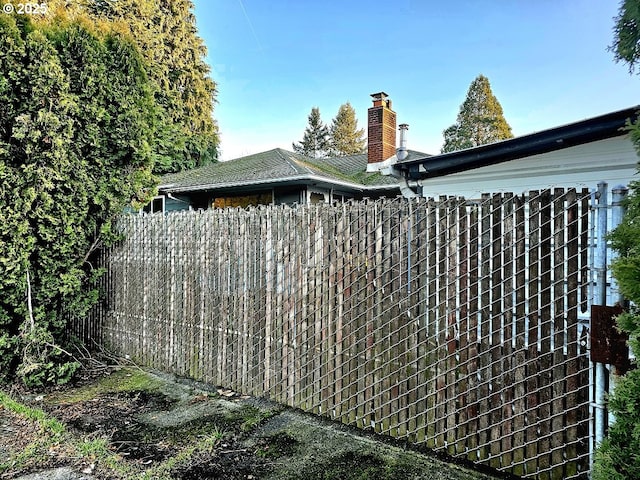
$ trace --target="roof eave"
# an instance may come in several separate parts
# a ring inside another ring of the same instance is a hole
[[[627,132],[623,129],[628,119],[632,120],[636,118],[640,105],[631,108],[574,123],[495,143],[459,151],[396,163],[396,167],[404,172],[410,180],[436,177],[473,169],[553,151],[590,142],[623,135]]]
[[[206,191],[231,188],[268,186],[289,186],[303,183],[307,184],[316,183],[345,188],[349,188],[356,191],[362,192],[388,188],[393,189],[394,185],[385,186],[383,185],[365,185],[334,179],[332,179],[317,175],[299,175],[294,177],[285,177],[261,180],[259,182],[251,181],[237,182],[221,184],[217,183],[202,184],[181,186],[174,184],[161,185],[157,188],[160,192],[175,193],[184,193],[198,191]]]

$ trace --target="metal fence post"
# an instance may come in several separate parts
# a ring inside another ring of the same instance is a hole
[[[612,189],[612,204],[611,225],[608,225],[608,185],[604,182],[599,182],[596,196],[597,202],[597,215],[595,264],[596,282],[594,293],[593,305],[607,306],[608,291],[610,292],[609,303],[622,303],[623,299],[619,292],[615,279],[611,279],[609,291],[607,282],[608,258],[607,234],[621,223],[624,213],[624,200],[629,190],[623,186],[617,186]],[[604,363],[594,363],[595,372],[594,405],[595,412],[594,431],[595,442],[591,454],[591,462],[592,464],[595,450],[604,438],[606,427],[615,421],[614,415],[610,412],[605,416],[606,405],[605,398],[608,386],[610,394],[615,386],[615,377]],[[615,258],[615,253],[611,252],[610,260]],[[590,330],[593,335],[593,329]]]
[[[606,275],[607,261],[607,244],[606,240],[607,228],[608,186],[606,182],[599,182],[597,192],[597,221],[595,266],[596,276],[596,287],[594,293],[594,304],[603,306],[606,305],[607,281]],[[605,427],[605,400],[606,378],[606,368],[604,364],[600,363],[595,363],[595,392],[594,397],[595,419],[594,431],[595,437],[595,448],[601,443],[604,437]],[[593,463],[594,452],[592,452],[591,458]],[[592,327],[590,331],[592,334]]]

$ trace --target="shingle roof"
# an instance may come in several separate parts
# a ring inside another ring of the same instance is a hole
[[[293,183],[309,181],[323,181],[337,185],[348,186],[362,190],[374,188],[393,188],[397,183],[394,178],[375,173],[366,173],[367,154],[321,159],[313,159],[279,148],[227,161],[162,176],[160,190],[172,192],[202,190],[279,183]],[[423,153],[410,151],[410,157],[425,157]]]

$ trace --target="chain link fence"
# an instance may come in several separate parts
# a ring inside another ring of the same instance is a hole
[[[105,298],[92,317],[76,324],[76,333],[99,340],[102,345],[149,366],[278,402],[524,477],[533,478],[586,478],[589,467],[589,364],[586,329],[580,319],[589,313],[589,192],[557,189],[519,195],[501,194],[470,201],[461,198],[377,200],[330,205],[280,206],[121,217],[120,224],[126,239],[103,256]]]

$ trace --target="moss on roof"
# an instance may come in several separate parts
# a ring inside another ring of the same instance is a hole
[[[271,150],[176,173],[161,176],[161,189],[168,191],[184,189],[195,190],[199,187],[210,189],[254,185],[279,181],[298,181],[323,179],[328,182],[349,183],[364,187],[392,187],[397,184],[394,178],[375,173],[367,173],[367,155],[363,154],[340,157],[313,159],[281,148]]]

